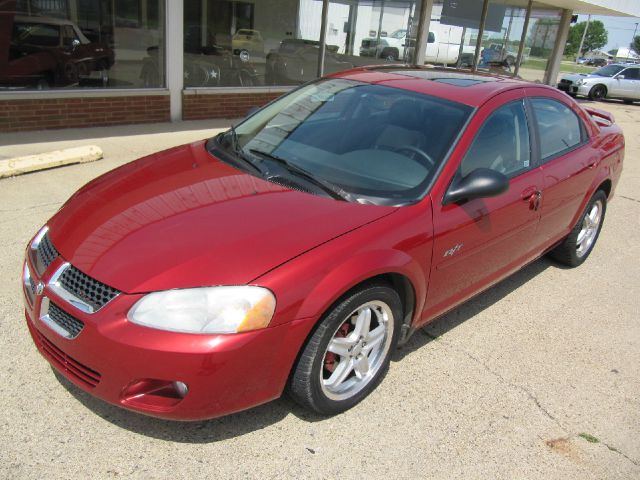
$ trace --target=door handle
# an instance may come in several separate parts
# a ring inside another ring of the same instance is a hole
[[[528,191],[523,194],[523,200],[529,202],[529,210],[537,211],[540,207],[541,203],[542,192],[538,190],[532,191],[534,192]]]

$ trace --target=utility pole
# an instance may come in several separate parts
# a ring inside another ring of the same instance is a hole
[[[583,46],[586,35],[590,22],[591,15],[589,14],[588,16],[587,23],[583,32],[583,33],[580,44],[577,54],[576,59],[576,63],[578,63],[578,58],[580,58],[582,51]]]
[[[635,51],[635,42],[636,34],[638,26],[638,22],[636,22],[635,25],[634,32],[632,37],[632,41],[629,47]],[[640,54],[640,52],[636,51],[636,53]]]

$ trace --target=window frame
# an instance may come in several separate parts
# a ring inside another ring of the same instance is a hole
[[[590,136],[582,118],[578,114],[575,110],[572,105],[568,105],[564,102],[554,97],[541,95],[525,96],[525,103],[530,113],[532,132],[535,137],[536,149],[536,154],[535,162],[536,166],[541,166],[587,145],[590,141]],[[568,109],[577,119],[580,129],[581,141],[574,145],[547,157],[543,157],[541,147],[542,143],[538,123],[538,119],[533,104],[536,99],[546,100],[558,103]]]
[[[531,115],[528,108],[527,101],[527,96],[523,96],[517,99],[508,101],[495,108],[484,120],[476,132],[469,146],[463,155],[457,167],[454,178],[462,178],[462,165],[474,146],[480,134],[487,123],[493,116],[498,111],[513,104],[520,103],[524,112],[527,132],[529,141],[529,167],[504,175],[510,180],[533,170],[538,167],[537,159],[539,156],[538,145],[532,129],[532,122]]]

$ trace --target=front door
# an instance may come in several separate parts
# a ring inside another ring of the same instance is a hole
[[[471,145],[462,159],[455,175],[466,176],[476,168],[490,168],[505,174],[511,180],[508,191],[496,197],[475,199],[461,204],[442,205],[441,199],[433,199],[434,247],[430,284],[423,318],[430,318],[445,311],[453,305],[468,298],[489,284],[497,281],[521,266],[529,258],[533,258],[538,244],[536,232],[540,215],[538,210],[542,188],[542,173],[534,164],[528,123],[522,90],[505,92],[483,106],[477,117],[482,123]]]

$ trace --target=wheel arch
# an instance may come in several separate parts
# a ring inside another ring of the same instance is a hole
[[[611,194],[613,186],[613,183],[611,179],[608,175],[608,170],[601,173],[594,181],[591,187],[583,199],[577,212],[572,220],[571,226],[576,224],[583,213],[589,201],[597,191],[602,190],[605,194],[608,200]]]
[[[379,283],[386,283],[397,292],[401,299],[403,311],[401,322],[401,328],[399,340],[400,345],[407,338],[416,310],[416,302],[418,298],[414,284],[407,274],[395,270],[391,271],[378,273],[372,273],[365,278],[361,278],[340,293],[334,294],[329,302],[325,301],[324,307],[314,320],[314,324],[309,330],[304,340],[299,346],[298,351],[290,365],[285,384],[289,383],[292,374],[300,358],[308,343],[313,336],[325,315],[333,309],[338,304],[357,290],[367,285]],[[313,297],[313,291],[307,298]],[[300,310],[304,311],[302,307]]]
[[[403,302],[404,313],[411,312],[409,324],[420,307],[417,300],[426,296],[426,282],[421,267],[416,260],[404,252],[397,250],[379,250],[367,252],[351,257],[327,273],[314,287],[307,295],[299,309],[297,318],[315,317],[320,318],[333,306],[352,291],[364,284],[376,281],[384,281],[397,291]]]

